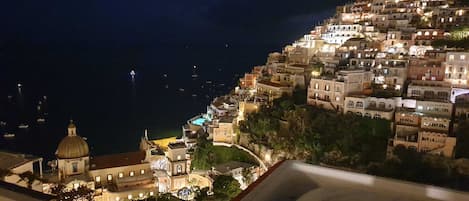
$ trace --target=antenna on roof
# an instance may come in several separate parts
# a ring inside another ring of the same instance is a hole
[[[148,139],[148,131],[146,128],[144,131],[144,136],[147,141]]]

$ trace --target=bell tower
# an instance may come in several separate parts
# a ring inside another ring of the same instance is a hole
[[[188,181],[190,168],[189,165],[189,160],[186,158],[187,148],[184,142],[179,142],[177,143],[173,143],[168,145],[168,149],[167,156],[168,164],[167,173],[170,178],[170,190],[173,192],[185,187],[188,185]]]

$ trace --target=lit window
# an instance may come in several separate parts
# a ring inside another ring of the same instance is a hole
[[[341,98],[337,96],[336,99],[336,101],[339,101],[340,99]]]
[[[154,192],[152,191],[148,194],[151,196],[155,195],[154,194]]]
[[[444,18],[441,18],[441,19],[442,24],[445,20]]]
[[[177,165],[176,167],[177,171],[177,173],[182,173],[182,166],[181,165]]]
[[[422,34],[422,32],[420,31],[416,34],[419,36],[423,35]]]
[[[143,198],[143,193],[139,193],[139,197],[142,198]]]
[[[418,106],[417,109],[419,110],[423,110],[423,106]]]
[[[330,91],[330,86],[328,85],[326,85],[325,88],[326,91]]]
[[[141,170],[140,171],[141,176],[142,175],[145,174],[145,170],[143,169]]]
[[[177,157],[177,160],[181,160],[181,156],[179,154]]]
[[[120,201],[120,197],[115,197],[115,199],[116,201]]]
[[[319,88],[319,84],[317,83],[316,82],[314,88],[317,89]]]
[[[124,174],[121,172],[119,172],[118,175],[119,178],[123,178]]]
[[[454,60],[454,55],[449,55],[449,59],[450,61]]]
[[[96,176],[95,179],[96,182],[100,182],[101,180],[100,176]]]
[[[449,22],[452,22],[453,20],[453,18],[451,16],[449,19]]]
[[[425,36],[429,36],[430,34],[427,30],[425,33]]]
[[[460,60],[465,60],[466,56],[465,58],[465,55],[460,55]]]
[[[108,174],[107,176],[107,180],[110,181],[112,181],[113,177],[112,174]]]
[[[129,201],[130,200],[132,199],[132,195],[129,194],[128,197]]]
[[[78,189],[79,185],[79,183],[74,183],[73,186],[74,189]]]
[[[129,176],[133,177],[134,175],[134,171],[131,171],[129,174]]]
[[[437,36],[438,35],[437,31],[433,31],[433,36]]]

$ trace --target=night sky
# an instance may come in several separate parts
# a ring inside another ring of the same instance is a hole
[[[18,99],[15,88],[17,83],[24,84],[24,100],[28,122],[32,128],[15,142],[0,142],[0,149],[4,148],[46,156],[53,154],[58,142],[64,136],[68,121],[71,117],[77,122],[78,134],[87,137],[93,154],[112,153],[133,150],[146,127],[153,137],[163,136],[170,132],[180,134],[181,125],[190,117],[205,110],[205,106],[214,96],[226,93],[232,88],[238,78],[233,76],[248,71],[255,65],[263,64],[269,51],[280,51],[283,46],[302,36],[325,18],[333,14],[336,6],[347,1],[303,0],[290,1],[260,0],[256,1],[248,0],[225,1],[215,0],[128,1],[121,0],[103,1],[29,1],[14,0],[0,2],[0,118],[7,119],[14,115],[5,112],[5,108],[11,107],[4,101],[9,94]],[[49,101],[49,116],[47,128],[36,129],[33,111],[38,99],[47,94]],[[199,66],[200,79],[196,81],[190,79],[193,64]],[[205,86],[204,91],[199,88],[207,79],[222,84],[226,87]],[[131,68],[137,69],[137,78],[135,86],[130,83],[128,74]],[[185,88],[185,94],[179,93],[178,88]],[[162,74],[169,74],[168,78],[163,78]]]

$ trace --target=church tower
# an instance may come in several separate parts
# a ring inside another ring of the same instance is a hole
[[[167,154],[168,164],[167,173],[170,178],[170,191],[174,192],[180,189],[188,186],[188,181],[190,168],[189,165],[189,160],[186,158],[187,148],[184,142],[179,142],[177,143],[173,143],[168,145],[168,150]]]
[[[68,130],[68,135],[61,140],[56,151],[56,155],[58,163],[58,175],[60,180],[63,180],[70,176],[79,175],[88,172],[89,168],[89,148],[87,142],[77,135],[76,127],[72,120],[71,120],[67,130]]]

